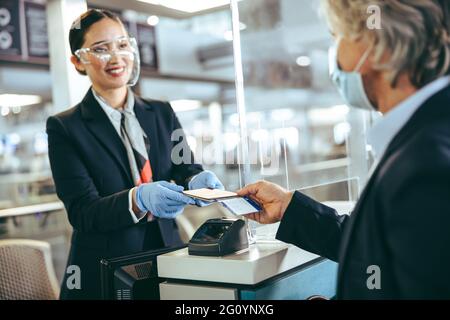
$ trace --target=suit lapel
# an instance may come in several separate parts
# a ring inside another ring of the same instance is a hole
[[[158,133],[156,120],[156,116],[152,105],[143,101],[140,97],[135,96],[135,102],[134,111],[142,129],[143,129],[149,140],[150,146],[149,155],[150,164],[152,168],[153,176],[153,180],[158,181],[159,163],[158,155],[160,150]]]
[[[133,181],[131,176],[128,159],[125,148],[121,139],[107,116],[92,94],[92,89],[90,89],[82,101],[81,110],[82,116],[88,129],[96,138],[111,155],[119,165],[131,184],[133,185]]]

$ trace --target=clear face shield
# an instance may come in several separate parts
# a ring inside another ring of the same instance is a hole
[[[106,65],[115,55],[125,61],[129,75],[129,79],[127,83],[128,86],[134,86],[138,80],[140,72],[140,57],[136,39],[131,37],[120,37],[113,40],[98,43],[91,47],[78,49],[75,54],[83,64],[91,64],[94,59]]]

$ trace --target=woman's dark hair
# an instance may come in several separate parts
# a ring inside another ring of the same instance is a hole
[[[101,20],[107,18],[114,20],[123,25],[120,19],[117,15],[110,11],[101,9],[89,9],[74,21],[71,27],[69,34],[69,40],[71,52],[74,55],[77,50],[81,48],[85,40],[85,36],[88,31],[92,25]],[[83,72],[77,71],[82,74],[86,74]]]

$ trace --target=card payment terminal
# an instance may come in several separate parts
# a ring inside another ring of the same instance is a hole
[[[248,243],[247,231],[244,220],[239,219],[218,218],[214,219],[210,219],[203,223],[195,233],[189,243],[188,248],[189,255],[212,256],[223,256],[229,254],[248,248],[249,244]]]

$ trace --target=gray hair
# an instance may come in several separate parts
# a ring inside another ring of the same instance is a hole
[[[408,74],[410,81],[415,87],[420,88],[434,80],[450,73],[450,0],[321,0],[321,8],[333,30],[346,37],[353,39],[365,39],[374,47],[374,61],[376,69],[387,71],[391,85],[395,88],[399,75]],[[377,6],[381,13],[381,28],[372,29],[367,26],[367,20],[370,15],[367,10],[371,6]],[[381,62],[386,53],[390,54],[388,61]]]

